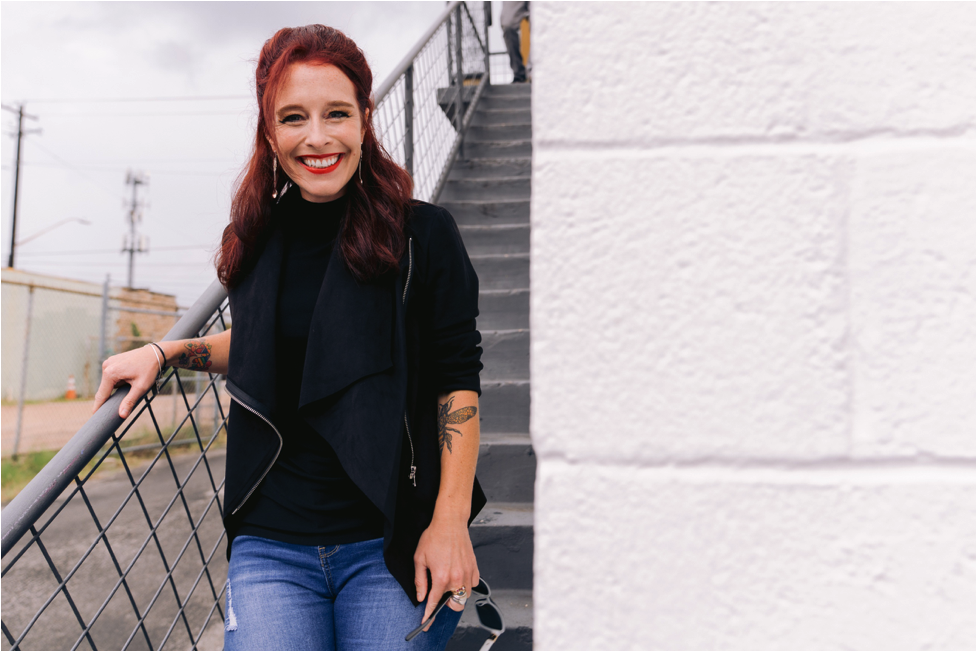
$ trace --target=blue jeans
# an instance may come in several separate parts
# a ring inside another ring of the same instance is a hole
[[[234,539],[228,572],[224,650],[443,650],[460,620],[461,613],[443,608],[428,631],[407,642],[403,638],[421,623],[425,605],[415,606],[387,569],[383,557],[383,539],[332,546],[314,546],[290,544],[242,534]]]

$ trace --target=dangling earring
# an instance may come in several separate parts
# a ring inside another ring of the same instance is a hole
[[[363,155],[362,142],[360,143],[361,147],[359,157],[359,179],[361,184],[363,183],[362,174],[362,165]]]
[[[272,198],[276,200],[278,196],[277,183],[277,157],[273,152],[273,187]]]

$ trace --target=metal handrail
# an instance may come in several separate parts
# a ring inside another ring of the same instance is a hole
[[[486,34],[486,39],[484,42],[481,36],[479,36],[477,29],[474,31],[474,35],[481,49],[485,52],[487,48],[485,44],[487,41],[487,31]],[[464,10],[469,20],[473,24],[475,22],[468,7],[468,3],[461,3],[461,6]],[[486,28],[488,25],[486,22]]]
[[[448,161],[453,161],[460,151],[464,140],[464,136],[472,120],[474,114],[474,110],[485,89],[489,84],[489,76],[485,75],[476,90],[469,108],[463,119],[460,129],[447,157]],[[433,202],[437,202],[440,195],[448,181],[450,173],[450,165],[448,165],[442,171],[433,194]]]
[[[457,6],[462,4],[461,0],[455,0],[448,4],[432,25],[381,84],[374,93],[374,104],[379,105],[386,97],[397,82],[407,71],[412,65],[420,52],[431,40],[435,34],[448,19]]]
[[[450,171],[451,163],[460,152],[464,141],[464,137],[470,124],[479,100],[485,89],[490,83],[490,72],[487,66],[489,53],[487,48],[488,38],[487,29],[490,9],[487,3],[485,9],[485,40],[480,38],[473,18],[465,3],[461,3],[461,7],[455,7],[458,25],[461,25],[461,9],[463,8],[482,52],[485,66],[481,79],[468,108],[467,112],[462,116],[461,112],[456,108],[455,116],[458,124],[457,133],[440,174],[438,181],[432,194],[432,201],[436,203],[447,182]],[[459,88],[464,78],[463,71],[462,52],[459,26],[457,33],[457,77]],[[460,87],[456,97],[458,103],[457,107],[461,108],[462,94]]]
[[[160,649],[185,632],[187,643],[174,643],[197,650],[216,610],[223,619],[220,603],[223,596],[223,555],[214,556],[225,537],[221,521],[223,480],[216,479],[211,464],[220,462],[221,453],[213,451],[227,420],[219,400],[219,376],[212,375],[202,393],[197,377],[191,382],[195,396],[192,404],[176,369],[170,367],[161,380],[164,389],[171,383],[175,399],[180,396],[187,413],[177,424],[175,410],[172,434],[164,436],[157,417],[162,394],[143,395],[127,424],[116,414],[125,392],[117,392],[3,512],[3,581],[8,587],[23,588],[22,579],[37,577],[38,565],[48,568],[57,587],[45,597],[40,585],[25,596],[7,599],[12,593],[5,591],[2,633],[11,649],[20,649],[27,636],[36,630],[29,646],[61,650],[69,646],[64,628],[74,620],[81,630],[71,649],[84,643],[96,650],[93,636],[118,638],[119,629],[94,631],[106,608],[117,618],[120,604],[132,610],[137,621],[124,645],[113,641],[101,646],[125,650],[137,634],[153,649],[152,639],[161,634]],[[225,290],[215,281],[165,338],[178,339],[201,336],[217,328],[227,328]],[[117,506],[109,517],[104,501],[94,506],[101,489],[89,482],[108,456],[116,457],[131,488],[117,494]],[[133,466],[120,442],[131,432],[148,416],[159,442],[159,451],[147,465]],[[187,473],[178,472],[169,448],[185,443],[176,436],[185,428],[193,431],[199,454]],[[166,572],[147,604],[146,579],[136,570],[147,556],[156,560]],[[98,534],[83,551],[74,532],[66,539],[65,522],[75,529],[87,510]],[[146,500],[160,500],[159,473],[168,471],[177,489],[160,514]],[[166,549],[174,537],[181,537],[180,511],[192,529],[175,558]],[[180,592],[191,557],[199,557],[200,568],[188,592]],[[153,609],[167,587],[166,604],[176,603],[176,611],[161,614],[171,625],[163,633],[159,609]],[[203,409],[206,397],[213,399],[213,435],[202,432],[209,424]],[[188,491],[198,492],[203,488],[207,502],[202,512],[188,500]],[[141,545],[133,538],[142,520],[149,530]],[[57,627],[38,626],[45,615],[59,623]],[[197,622],[202,612],[208,612],[203,623]],[[50,546],[52,536],[58,545]]]
[[[466,80],[478,78],[482,87],[490,83],[488,29],[491,20],[490,3],[484,1],[481,21],[475,19],[478,13],[469,9],[468,3],[457,0],[447,5],[433,24],[375,91],[374,125],[378,136],[392,156],[405,167],[414,179],[415,198],[435,202],[444,186],[453,158],[459,153],[468,123],[466,119],[474,110],[477,99],[465,85]],[[447,105],[441,102],[443,98],[450,98]]]
[[[118,414],[120,405],[127,394],[128,386],[124,386],[114,393],[65,445],[11,501],[0,513],[0,528],[2,532],[2,547],[0,555],[5,556],[27,531],[34,522],[49,508],[62,492],[91,460],[124,421]],[[195,336],[226,298],[226,292],[218,281],[214,281],[161,340],[165,341],[185,339]]]

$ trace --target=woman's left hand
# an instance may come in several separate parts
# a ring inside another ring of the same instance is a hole
[[[414,556],[415,572],[415,584],[418,600],[423,602],[425,595],[429,597],[422,622],[428,619],[444,592],[457,590],[464,587],[468,595],[479,580],[479,573],[467,526],[467,520],[447,519],[439,519],[437,512],[430,525],[421,536]],[[462,611],[465,606],[449,599],[446,605],[456,611]],[[428,589],[428,570],[431,576],[430,593]]]

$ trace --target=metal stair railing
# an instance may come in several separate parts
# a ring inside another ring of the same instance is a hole
[[[490,23],[490,3],[485,1],[479,11],[470,9],[469,3],[456,1],[449,4],[432,26],[376,90],[374,125],[382,143],[392,157],[412,174],[415,186],[415,198],[435,202],[446,183],[451,165],[459,151],[476,105],[489,81],[488,27]]]
[[[2,511],[2,608],[0,649],[205,649],[219,645],[224,616],[222,602],[226,577],[226,544],[223,526],[223,448],[227,404],[220,391],[222,376],[169,369],[164,375],[160,392],[143,395],[130,417],[122,421],[117,412],[126,391],[117,391]],[[434,202],[442,190],[482,92],[489,83],[488,27],[491,14],[488,1],[474,12],[467,2],[451,2],[434,24],[375,92],[375,128],[386,149],[415,177],[415,197]],[[197,337],[228,328],[230,321],[225,290],[216,280],[163,339],[170,340]],[[173,410],[172,427],[163,427],[162,411]]]
[[[207,386],[191,395],[178,370],[170,369],[163,378],[162,391],[178,392],[187,412],[169,434],[160,427],[157,403],[167,398],[164,393],[145,395],[130,418],[122,420],[117,413],[126,391],[117,391],[2,511],[3,644],[5,649],[97,647],[96,636],[110,649],[179,647],[196,649],[216,610],[223,619],[220,603],[224,583],[223,568],[210,568],[214,561],[224,564],[223,543],[222,468],[219,477],[213,468],[222,454],[213,446],[222,433],[226,415],[219,397],[220,376],[209,374]],[[163,338],[169,340],[200,336],[226,328],[226,293],[216,281]],[[156,453],[147,464],[136,459],[121,442],[148,418],[157,440]],[[108,483],[91,483],[92,477],[116,455],[124,491],[114,509],[103,505],[100,497]],[[161,475],[171,477],[176,490],[161,511],[157,493]],[[169,448],[190,443],[196,456],[191,460],[174,460]],[[86,519],[95,531],[94,539],[85,544],[82,528]],[[162,572],[146,582],[148,565],[156,565]],[[191,499],[188,489],[199,494],[202,485],[205,500]],[[110,626],[129,619],[131,631]],[[206,418],[205,411],[214,410],[213,418]],[[164,604],[170,609],[153,609]]]

